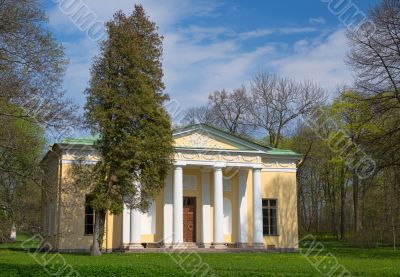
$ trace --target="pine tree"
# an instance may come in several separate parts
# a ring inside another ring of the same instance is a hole
[[[111,21],[106,24],[108,37],[100,46],[100,53],[92,65],[90,85],[86,90],[87,102],[85,107],[86,115],[86,120],[93,133],[99,134],[99,139],[95,144],[102,161],[94,168],[98,176],[93,189],[91,203],[95,212],[95,226],[92,255],[99,255],[104,228],[105,215],[107,210],[113,213],[121,213],[123,209],[123,201],[128,202],[130,207],[144,211],[148,208],[151,201],[164,185],[164,181],[170,166],[173,147],[171,124],[169,117],[163,106],[168,97],[164,92],[162,64],[162,37],[158,36],[156,24],[149,20],[142,6],[136,4],[133,13],[128,16],[120,11],[116,13]]]

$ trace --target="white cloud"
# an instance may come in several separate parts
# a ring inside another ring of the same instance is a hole
[[[301,33],[308,33],[317,31],[317,29],[312,27],[291,27],[289,28],[270,28],[258,29],[246,32],[241,33],[239,34],[242,39],[248,39],[262,37],[273,34],[283,34],[287,35]]]
[[[92,11],[99,20],[104,21],[110,20],[112,16],[117,10],[121,10],[125,12],[130,12],[135,4],[142,4],[151,19],[157,23],[161,29],[165,28],[185,18],[199,16],[211,16],[221,4],[215,1],[207,0],[189,1],[191,0],[165,0],[161,1],[153,0],[141,0],[137,1],[133,0],[120,0],[116,1],[98,0],[61,0],[59,6],[55,6],[49,13],[50,25],[57,28],[63,28],[68,27],[62,31],[71,31],[74,25],[68,16],[84,5],[91,11]],[[61,11],[69,11],[68,7],[72,5],[71,12],[66,15]],[[75,27],[75,32],[80,30]]]
[[[178,84],[182,81],[177,74],[180,69],[178,64],[186,64],[191,65],[197,62],[218,58],[224,52],[236,47],[230,42],[219,41],[204,48],[195,43],[207,38],[216,38],[222,33],[226,33],[227,29],[218,27],[205,29],[195,26],[183,30],[175,28],[176,24],[187,17],[206,16],[213,16],[220,4],[207,0],[194,1],[186,0],[168,0],[164,1],[148,0],[135,1],[129,0],[112,1],[84,0],[66,0],[60,1],[64,6],[55,6],[49,12],[50,27],[57,32],[66,36],[66,41],[62,41],[66,54],[70,61],[64,80],[64,86],[67,91],[67,95],[81,105],[85,102],[83,92],[86,87],[90,76],[89,71],[92,59],[99,49],[97,43],[92,41],[74,24],[69,15],[84,5],[102,21],[110,20],[117,9],[130,13],[135,3],[141,3],[144,7],[150,18],[158,24],[161,34],[165,36],[164,49],[165,81],[168,87]],[[65,14],[61,11],[67,10],[71,3],[77,3],[70,14]],[[189,33],[192,39],[188,42]]]
[[[333,33],[323,40],[313,41],[302,40],[298,41],[294,44],[294,54],[281,58],[273,60],[269,65],[282,75],[299,79],[312,79],[318,82],[326,89],[331,92],[335,90],[338,85],[351,84],[352,80],[351,72],[347,67],[344,62],[347,50],[347,42],[345,34],[345,30],[341,29]]]
[[[319,16],[321,17],[313,17],[309,19],[309,22],[312,24],[325,24],[326,22],[324,18],[325,17]]]
[[[251,77],[258,69],[263,68],[274,71],[283,75],[298,78],[312,78],[319,82],[328,89],[337,84],[349,79],[349,74],[344,68],[343,59],[346,48],[344,35],[344,31],[336,32],[324,40],[310,40],[305,38],[289,45],[285,44],[280,41],[273,41],[250,47],[246,44],[248,40],[255,38],[270,38],[269,35],[276,34],[290,35],[295,34],[309,34],[321,31],[314,27],[281,27],[267,28],[238,32],[229,26],[218,26],[206,27],[194,25],[184,26],[180,22],[186,18],[218,16],[221,4],[216,4],[216,1],[171,0],[168,1],[140,0],[151,20],[156,21],[160,28],[160,32],[164,37],[164,49],[163,64],[165,77],[166,91],[174,99],[178,101],[185,107],[203,104],[207,101],[207,97],[210,92],[224,88],[231,89],[238,87],[243,84],[247,85]],[[69,95],[75,99],[77,103],[84,104],[83,92],[90,77],[89,71],[92,58],[97,52],[98,46],[77,29],[67,16],[63,15],[56,6],[50,13],[50,24],[56,32],[67,34],[64,44],[67,55],[70,59],[70,64],[66,73],[64,85]],[[101,20],[109,20],[117,9],[121,9],[126,12],[132,11],[135,1],[127,0],[114,1],[82,0]],[[281,53],[277,51],[278,47]]]

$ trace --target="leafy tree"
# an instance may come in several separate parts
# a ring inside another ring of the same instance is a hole
[[[170,119],[162,105],[167,98],[163,92],[164,86],[162,79],[163,74],[161,61],[162,53],[162,39],[157,33],[157,27],[146,15],[142,6],[136,4],[133,13],[128,16],[119,11],[114,16],[113,20],[106,24],[108,37],[101,45],[100,54],[95,60],[92,67],[90,84],[86,91],[87,97],[87,102],[85,107],[87,122],[93,132],[99,135],[96,147],[101,157],[101,161],[95,169],[99,177],[92,191],[93,199],[91,203],[95,212],[95,229],[93,239],[92,255],[100,255],[101,231],[107,209],[113,213],[120,213],[123,208],[123,201],[128,202],[130,207],[142,210],[146,210],[149,206],[150,201],[161,189],[170,166],[173,149],[172,133]]]
[[[347,157],[353,160],[353,164],[348,164],[348,170],[351,171],[352,179],[353,203],[354,231],[357,232],[360,226],[359,215],[359,193],[360,179],[356,167],[361,158],[356,151],[362,147],[362,140],[367,140],[370,135],[376,131],[376,125],[373,119],[373,114],[371,108],[365,100],[363,96],[355,92],[349,91],[343,91],[337,99],[332,104],[330,110],[330,115],[335,121],[337,127],[345,132],[355,149],[350,149],[348,154],[354,157]],[[363,153],[367,153],[364,150]]]
[[[331,148],[327,139],[337,131],[329,122],[328,113],[330,106],[319,108],[326,112],[318,118],[312,118],[317,122],[318,130],[310,128],[311,124],[299,124],[292,137],[284,140],[285,144],[284,146],[304,155],[302,160],[298,165],[297,177],[298,183],[298,199],[300,230],[303,233],[312,233],[318,235],[330,234],[335,237],[345,238],[346,228],[345,224],[347,216],[346,201],[348,180],[348,176],[344,162],[335,151]]]
[[[369,224],[367,216],[376,217],[376,211],[372,211],[371,207],[364,203],[366,212],[364,223],[369,227],[372,233],[376,233],[379,225],[380,237],[385,238],[390,233],[393,240],[393,245],[396,246],[396,234],[399,229],[397,222],[400,214],[398,173],[400,169],[400,142],[400,62],[399,58],[400,52],[400,2],[396,0],[382,0],[368,12],[368,19],[375,28],[369,28],[365,26],[356,32],[349,31],[348,35],[350,46],[350,50],[347,61],[354,71],[356,78],[355,87],[362,96],[372,112],[371,120],[375,125],[375,130],[369,136],[363,136],[361,142],[377,164],[377,169],[372,179],[366,181],[368,190],[363,192],[365,199],[371,199],[369,193],[385,199],[384,204],[389,206],[381,214],[381,219],[376,220],[375,225]],[[385,218],[390,218],[390,222],[383,220]]]
[[[57,43],[46,27],[47,19],[37,0],[1,0],[0,6],[0,107],[7,107],[7,113],[5,108],[0,108],[0,120],[4,117],[17,117],[28,121],[40,123],[54,134],[61,131],[65,132],[68,126],[76,127],[78,119],[74,114],[77,108],[71,101],[64,98],[64,93],[61,88],[63,75],[67,61],[64,57],[63,47]],[[23,109],[15,108],[16,107],[23,107]]]
[[[24,216],[20,209],[14,209],[17,198],[20,206],[25,203],[20,197],[25,185],[30,184],[40,185],[38,172],[38,162],[43,152],[43,136],[45,131],[47,136],[65,136],[71,127],[76,128],[80,120],[74,113],[77,107],[64,97],[64,93],[61,88],[63,75],[67,62],[64,56],[63,47],[57,43],[47,28],[47,19],[37,0],[0,0],[0,142],[0,176],[3,188],[0,192],[0,198],[5,202],[0,204],[0,209],[7,210],[7,218],[12,221],[19,220]],[[39,203],[38,194],[34,193],[30,195],[34,199]]]
[[[38,171],[40,159],[45,143],[44,134],[44,130],[36,124],[27,121],[19,118],[11,117],[2,120],[2,128],[0,128],[0,145],[7,145],[7,148],[0,148],[0,212],[3,216],[0,233],[4,233],[0,237],[6,238],[5,233],[9,232],[12,226],[15,231],[15,226],[26,226],[29,221],[38,226],[37,215],[39,214],[38,207],[40,204],[40,188],[38,185]],[[25,217],[28,213],[36,211],[36,216],[34,215],[28,219]],[[36,220],[31,221],[34,217]]]

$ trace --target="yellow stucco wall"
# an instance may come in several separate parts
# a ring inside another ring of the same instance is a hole
[[[263,198],[270,198],[278,200],[277,207],[278,205],[278,236],[273,236],[265,237],[264,241],[266,245],[274,245],[280,248],[298,248],[298,228],[297,205],[297,198],[296,173],[283,173],[267,172],[263,174],[263,183],[262,194]]]
[[[262,198],[278,199],[278,236],[264,236],[265,245],[273,245],[277,248],[298,248],[297,200],[296,187],[296,174],[292,172],[268,172],[262,171]],[[47,239],[60,250],[89,250],[92,243],[92,235],[84,235],[84,212],[85,188],[70,187],[70,178],[68,174],[71,164],[63,164],[62,169],[61,207],[60,211],[58,235]],[[196,197],[196,240],[201,242],[202,206],[201,191],[202,177],[200,168],[183,168],[183,175],[195,175],[197,179],[197,186],[195,190],[184,190],[182,195]],[[122,215],[107,214],[105,238],[103,247],[110,250],[119,248],[122,241]],[[230,199],[232,206],[232,234],[223,236],[226,243],[232,243],[238,241],[238,194],[239,180],[237,171],[232,178],[232,191],[224,191],[224,197]],[[155,200],[156,206],[156,234],[145,234],[141,236],[141,242],[157,242],[163,239],[163,202],[164,194],[162,190]],[[252,170],[249,168],[247,182],[248,226],[249,243],[251,244],[253,231],[252,226]],[[210,226],[211,240],[213,239],[213,224],[214,190],[213,171],[210,171],[210,197],[211,201],[210,214],[211,222]],[[48,181],[52,187],[57,187],[57,175],[53,172]],[[48,166],[57,167],[58,160],[54,159]],[[280,165],[286,168],[293,167],[292,163],[287,165]],[[224,172],[225,177],[229,172]]]
[[[59,249],[89,249],[92,244],[92,235],[84,235],[85,202],[85,196],[88,191],[88,188],[78,187],[74,186],[71,182],[70,175],[71,164],[64,164],[62,169],[61,202],[60,220],[59,243]]]

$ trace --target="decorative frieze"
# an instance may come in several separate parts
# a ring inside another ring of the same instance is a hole
[[[256,155],[245,155],[241,154],[224,152],[225,153],[199,153],[181,152],[177,152],[174,157],[175,160],[180,160],[201,161],[205,161],[224,162],[228,162],[251,163],[260,163],[261,161],[261,157]]]

